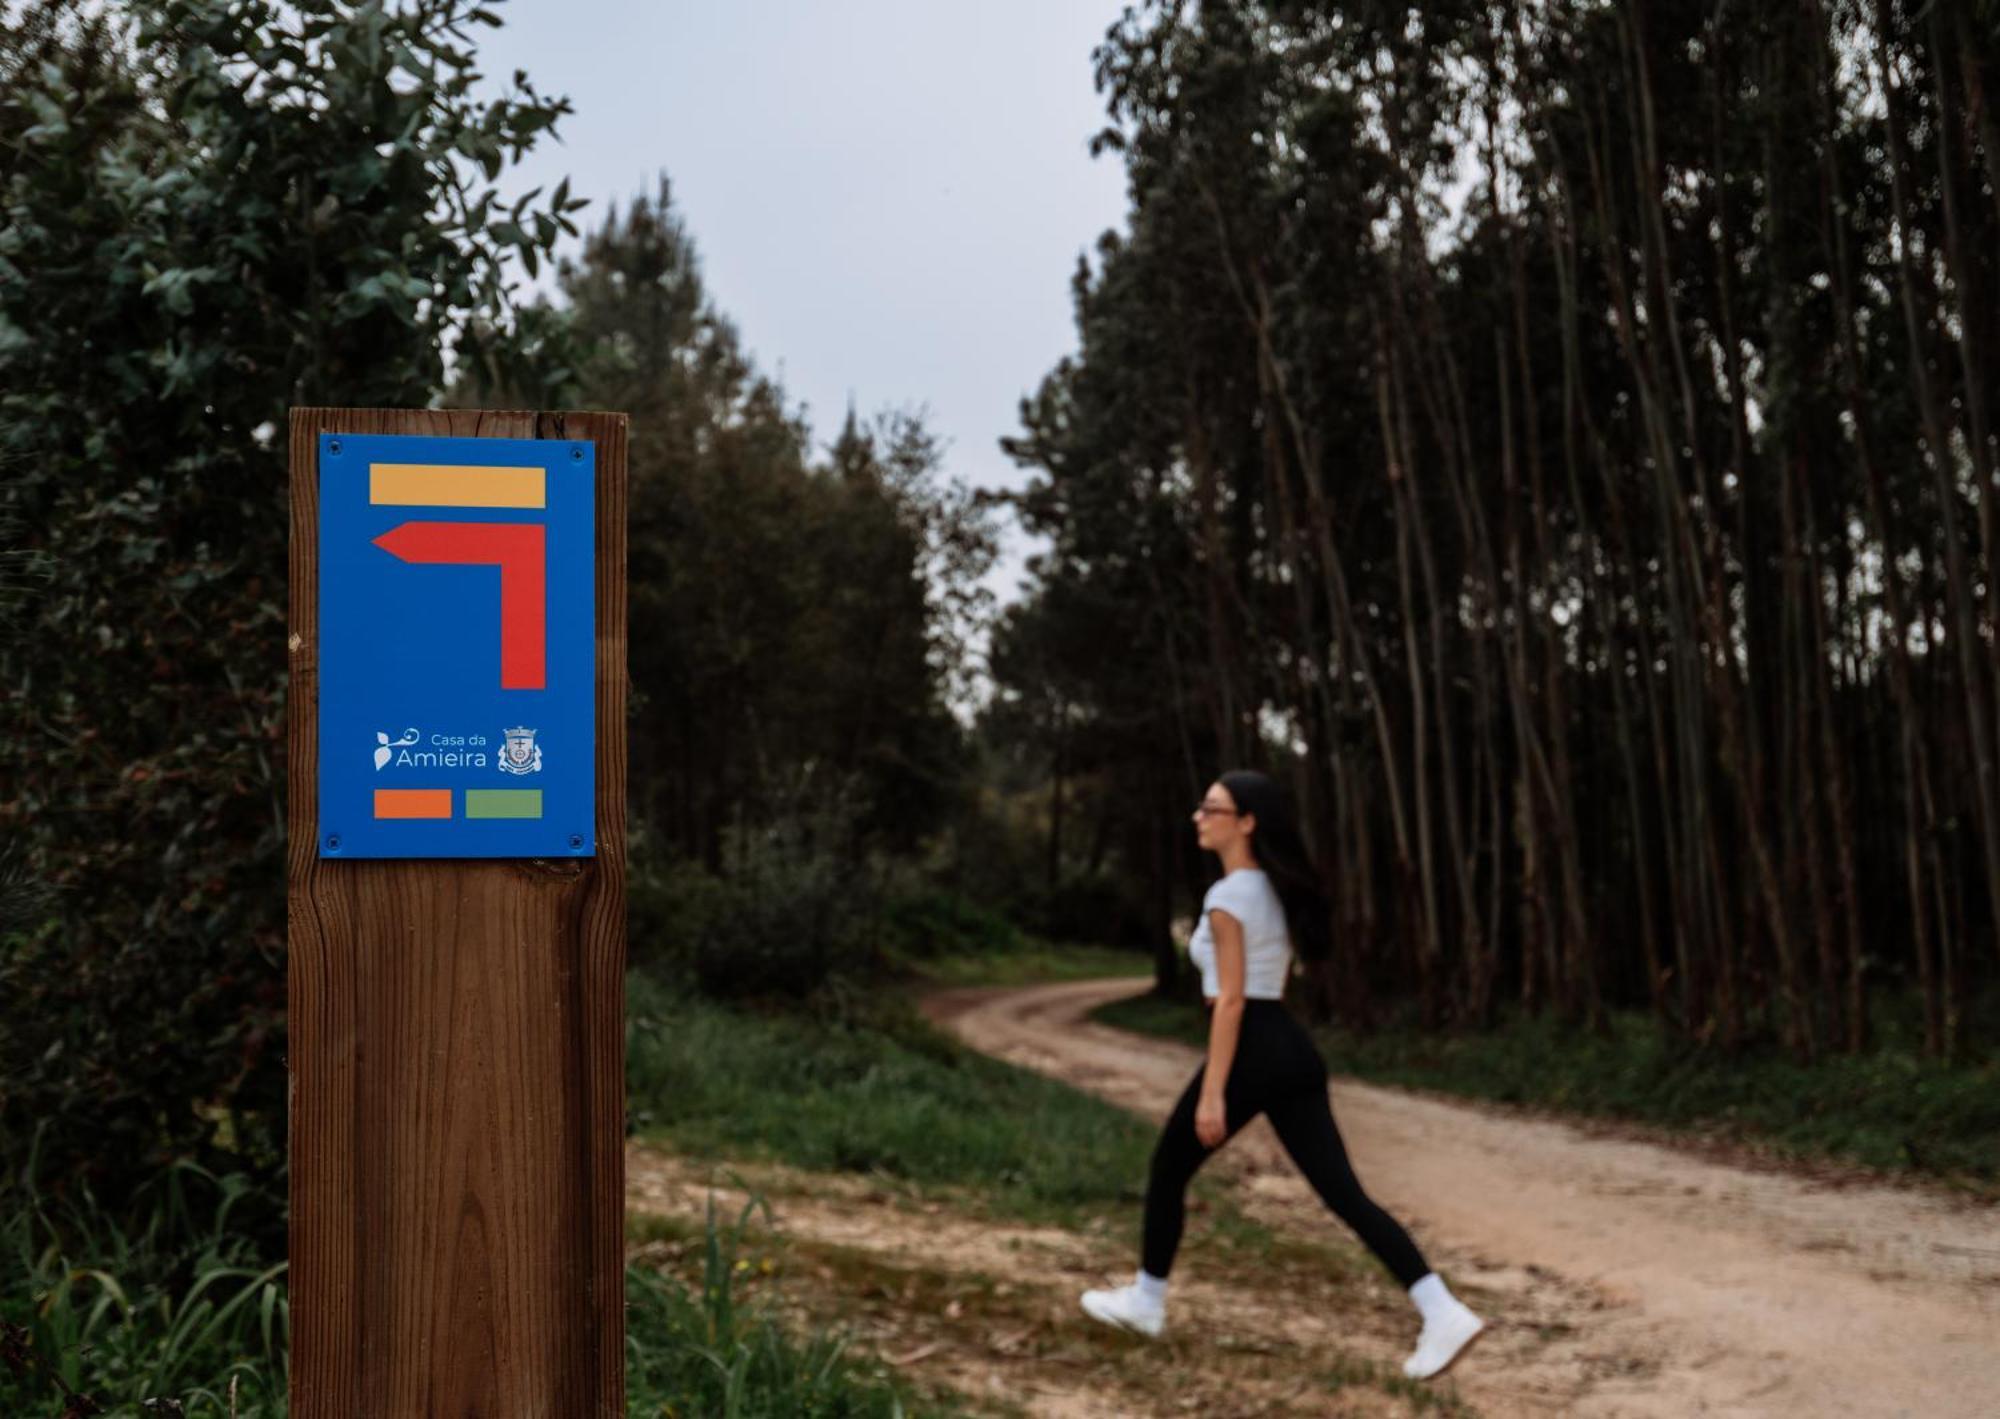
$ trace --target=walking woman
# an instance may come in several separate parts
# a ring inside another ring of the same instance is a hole
[[[1210,887],[1189,945],[1210,1014],[1207,1059],[1195,1073],[1165,1125],[1152,1157],[1144,1214],[1142,1267],[1130,1286],[1083,1292],[1082,1309],[1101,1321],[1157,1337],[1164,1325],[1167,1281],[1183,1231],[1185,1190],[1202,1162],[1262,1112],[1267,1115],[1284,1147],[1314,1189],[1407,1289],[1422,1318],[1421,1337],[1402,1368],[1419,1380],[1444,1372],[1483,1329],[1483,1321],[1446,1289],[1402,1226],[1364,1193],[1348,1159],[1329,1106],[1327,1069],[1309,1035],[1280,1002],[1296,942],[1301,956],[1319,960],[1330,950],[1330,927],[1317,876],[1277,783],[1256,771],[1230,771],[1213,783],[1194,812],[1199,845],[1220,855],[1225,875]]]

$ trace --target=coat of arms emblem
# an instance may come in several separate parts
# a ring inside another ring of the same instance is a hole
[[[504,729],[504,747],[498,757],[498,766],[501,771],[517,775],[540,771],[542,767],[542,750],[534,741],[536,729],[515,727]]]

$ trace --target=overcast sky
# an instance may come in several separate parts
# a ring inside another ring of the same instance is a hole
[[[568,94],[577,111],[502,184],[510,193],[571,177],[573,194],[594,199],[578,224],[600,220],[606,199],[628,200],[664,170],[699,251],[709,295],[734,322],[761,370],[780,377],[792,401],[805,403],[821,448],[836,433],[850,395],[865,416],[886,405],[927,405],[954,473],[979,486],[1020,487],[1025,475],[997,448],[997,437],[1018,430],[1018,401],[1075,342],[1068,286],[1077,258],[1124,213],[1124,174],[1115,154],[1092,160],[1087,141],[1104,123],[1090,53],[1124,5],[1113,0],[508,0],[498,32],[476,27],[484,73],[497,80],[522,67],[542,92]],[[1010,597],[1029,546],[1012,528],[992,589]]]

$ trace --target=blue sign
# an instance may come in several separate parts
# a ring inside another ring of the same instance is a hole
[[[358,858],[591,856],[595,854],[594,444],[586,441],[323,434],[319,438],[319,855]]]

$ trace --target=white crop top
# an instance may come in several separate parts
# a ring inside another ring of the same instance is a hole
[[[1221,907],[1242,923],[1245,959],[1244,996],[1254,999],[1281,999],[1292,958],[1292,947],[1281,900],[1266,873],[1257,867],[1230,871],[1208,888],[1188,948],[1190,959],[1201,969],[1203,996],[1213,998],[1221,992],[1215,957],[1215,944],[1209,921],[1209,909]]]

